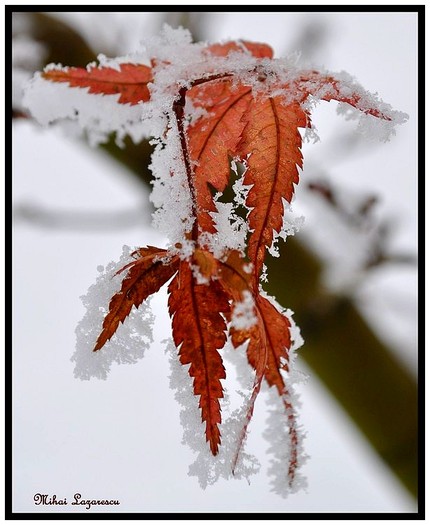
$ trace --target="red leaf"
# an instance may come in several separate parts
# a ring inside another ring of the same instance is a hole
[[[244,291],[248,291],[252,294],[252,285],[250,272],[245,271],[245,267],[249,267],[249,263],[245,260],[239,252],[232,249],[224,261],[218,261],[219,267],[219,279],[227,294],[236,302],[242,301]]]
[[[192,199],[192,225],[184,236],[195,248],[188,261],[175,256],[165,263],[168,252],[151,246],[136,251],[137,258],[117,273],[126,272],[119,292],[113,296],[94,350],[100,349],[112,336],[131,311],[173,277],[169,287],[169,312],[172,319],[173,338],[178,349],[180,362],[189,366],[194,394],[200,397],[199,403],[207,441],[213,454],[217,454],[221,440],[219,425],[221,421],[220,398],[224,397],[221,381],[226,377],[220,351],[225,346],[227,322],[230,321],[230,336],[235,348],[247,342],[247,357],[256,374],[248,405],[245,424],[239,437],[239,445],[233,460],[234,469],[263,379],[278,390],[287,415],[291,448],[288,477],[291,485],[297,466],[298,434],[294,411],[283,374],[289,367],[291,341],[289,320],[261,293],[259,280],[266,252],[283,226],[284,201],[291,202],[302,164],[300,127],[309,126],[309,112],[301,106],[310,95],[320,100],[334,100],[350,104],[364,113],[388,120],[392,118],[359,86],[312,70],[290,75],[276,62],[266,68],[273,55],[272,49],[265,44],[242,41],[210,45],[202,52],[208,59],[205,73],[197,68],[194,76],[190,69],[182,69],[191,77],[174,79],[167,90],[169,97],[178,89],[171,102],[180,141],[180,162],[184,162],[189,192]],[[249,237],[246,258],[235,250],[218,260],[205,247],[201,233],[217,233],[211,214],[217,210],[211,191],[225,192],[230,179],[230,157],[241,159],[247,167],[243,183],[250,188],[247,197]],[[119,94],[118,103],[132,105],[150,100],[148,85],[152,80],[152,68],[144,65],[121,64],[118,70],[108,67],[73,68],[46,71],[42,77],[55,82],[66,82],[72,87],[86,88],[93,94]],[[221,59],[232,52],[245,53],[258,60],[244,62],[243,68],[223,68]],[[234,307],[250,296],[254,302],[252,318],[234,316]],[[152,59],[152,67],[169,67],[169,61]],[[283,85],[279,78],[291,78]],[[193,122],[186,120],[200,114]]]
[[[124,63],[119,65],[120,70],[115,69],[108,67],[92,67],[87,69],[74,67],[66,68],[61,70],[53,69],[43,72],[42,75],[45,79],[55,82],[67,82],[72,87],[89,88],[89,93],[94,94],[101,94],[105,95],[120,94],[118,102],[122,104],[129,104],[134,105],[140,102],[147,102],[150,98],[150,94],[147,86],[152,80],[152,75],[151,68],[147,66],[139,64]]]
[[[271,246],[273,239],[273,229],[277,232],[281,231],[284,207],[282,201],[282,197],[290,203],[294,190],[294,185],[299,182],[298,167],[302,167],[301,138],[297,128],[306,126],[306,118],[304,112],[297,103],[285,105],[281,97],[275,97],[253,102],[245,116],[247,123],[239,147],[239,152],[244,159],[250,154],[247,160],[248,168],[244,180],[245,184],[252,185],[247,198],[247,204],[252,210],[248,216],[249,226],[253,231],[249,241],[248,254],[255,267],[255,273],[257,277],[262,267],[266,248]]]
[[[293,482],[298,464],[298,434],[295,414],[291,403],[290,396],[282,375],[281,370],[288,370],[289,356],[289,350],[291,346],[290,327],[290,321],[272,303],[257,291],[252,294],[255,304],[254,311],[257,323],[246,329],[238,329],[231,324],[230,333],[232,343],[236,348],[248,341],[247,354],[248,361],[256,372],[253,388],[250,396],[244,425],[239,436],[237,448],[232,463],[233,474],[246,437],[247,429],[253,414],[255,402],[261,387],[261,383],[264,377],[270,386],[275,386],[281,396],[288,422],[290,446],[290,456],[288,468],[288,474],[289,484]],[[231,252],[227,260],[220,264],[220,281],[235,302],[239,302],[243,297],[243,291],[252,292],[252,286],[256,284],[251,283],[249,274],[244,270],[244,260],[238,252]]]
[[[195,87],[189,91],[188,95],[195,106],[203,108],[209,113],[187,129],[189,140],[189,151],[190,159],[194,164],[194,180],[198,213],[197,219],[201,231],[214,233],[215,229],[209,212],[215,212],[216,210],[208,183],[219,192],[223,192],[228,184],[230,176],[230,167],[229,156],[235,151],[246,123],[242,119],[252,99],[251,88],[242,86],[233,91],[230,79],[212,82]]]
[[[197,219],[201,231],[215,233],[215,228],[209,213],[216,210],[208,183],[219,192],[223,192],[228,184],[230,173],[230,165],[228,157],[235,151],[240,140],[246,121],[242,119],[252,100],[252,89],[248,86],[234,85],[230,79],[226,78],[198,85],[189,90],[187,95],[195,107],[199,107],[207,110],[207,115],[188,128],[190,160],[195,164],[194,173],[197,206],[199,211]],[[225,56],[232,51],[248,52],[257,58],[273,58],[273,51],[268,45],[244,41],[219,44],[213,44],[204,51],[213,56]]]
[[[324,75],[317,71],[309,71],[294,82],[289,86],[285,86],[294,93],[301,93],[301,101],[305,101],[309,94],[326,101],[337,100],[335,101],[346,103],[366,114],[385,120],[391,120],[390,116],[385,114],[380,108],[373,106],[374,102],[368,100],[368,95],[360,86],[356,86],[355,91],[353,86],[345,88],[341,80],[329,75]]]
[[[218,454],[218,447],[221,442],[220,433],[218,426],[221,421],[221,411],[219,401],[223,396],[223,391],[220,380],[226,378],[225,371],[218,349],[222,349],[226,341],[225,330],[225,321],[221,314],[229,311],[229,304],[221,285],[215,280],[210,280],[208,284],[197,284],[188,261],[182,261],[180,265],[178,274],[169,285],[169,311],[172,318],[173,336],[175,344],[179,350],[180,362],[185,365],[190,364],[189,373],[194,379],[194,394],[200,396],[199,406],[202,414],[202,421],[206,422],[206,439],[209,443],[213,455]]]
[[[252,232],[249,242],[248,254],[255,267],[255,278],[258,279],[264,260],[266,249],[272,245],[274,232],[279,233],[282,227],[284,210],[283,199],[290,203],[294,192],[294,185],[299,182],[298,167],[302,167],[301,136],[297,128],[309,126],[309,115],[300,105],[310,95],[329,101],[333,99],[353,105],[365,113],[388,119],[377,107],[369,107],[366,92],[346,87],[334,77],[321,74],[315,71],[308,71],[286,85],[274,85],[272,89],[283,89],[285,94],[264,98],[253,95],[252,89],[229,78],[217,79],[196,85],[186,94],[195,106],[205,109],[207,114],[187,129],[190,162],[194,164],[193,183],[196,202],[196,218],[200,231],[216,232],[210,213],[216,211],[210,187],[223,193],[229,181],[230,169],[228,156],[240,156],[249,165],[243,183],[251,186],[246,203],[252,209],[247,221]],[[207,49],[213,54],[224,56],[233,50],[242,49],[236,42],[211,46]],[[288,103],[285,95],[289,95],[292,101]]]
[[[233,301],[237,303],[243,300],[244,292],[251,294],[255,302],[254,311],[256,319],[255,324],[246,329],[238,329],[233,326],[229,327],[233,344],[236,348],[249,340],[247,351],[248,361],[257,372],[261,371],[270,386],[276,386],[280,394],[284,393],[285,387],[280,369],[288,370],[289,350],[291,344],[290,329],[291,325],[287,317],[282,314],[270,301],[260,294],[259,289],[254,287],[254,283],[251,279],[251,275],[244,270],[246,262],[237,251],[232,251],[225,262],[219,262],[219,281]]]
[[[237,347],[249,340],[247,351],[248,360],[251,365],[256,371],[263,370],[263,374],[269,386],[275,386],[281,396],[285,391],[285,385],[280,369],[288,370],[289,353],[289,349],[291,345],[290,328],[289,320],[280,312],[264,297],[260,295],[254,295],[255,305],[255,311],[257,319],[256,324],[247,329],[241,330],[231,327],[230,333],[234,347]]]
[[[264,375],[266,380],[270,386],[276,386],[280,395],[285,392],[285,386],[283,378],[280,371],[282,369],[288,370],[289,350],[291,346],[290,327],[290,323],[287,317],[277,310],[275,306],[263,296],[258,296],[256,302],[256,307],[259,321],[261,341],[267,350],[267,357]],[[254,345],[250,343],[248,350],[248,354],[250,362],[256,368],[260,357],[258,354],[258,348],[249,348]]]
[[[298,449],[299,439],[296,418],[289,391],[280,370],[289,370],[289,350],[291,346],[290,329],[290,322],[282,313],[263,296],[259,295],[255,299],[256,304],[255,309],[257,316],[257,323],[248,330],[240,330],[231,329],[231,337],[235,348],[249,340],[247,351],[248,361],[256,371],[256,375],[253,388],[249,402],[245,425],[241,433],[238,448],[234,457],[233,470],[244,442],[248,425],[252,417],[255,401],[260,390],[261,382],[264,377],[269,385],[276,387],[281,398],[287,419],[290,447],[290,453],[288,467],[288,478],[290,486],[292,485],[298,465]]]
[[[273,58],[273,51],[271,47],[266,44],[253,42],[243,41],[232,41],[222,44],[213,44],[208,47],[205,51],[214,56],[226,56],[229,52],[233,51],[248,52],[252,55],[257,58]]]
[[[146,298],[157,291],[176,273],[178,266],[178,257],[173,258],[167,265],[160,259],[166,256],[166,250],[149,246],[146,248],[142,248],[135,252],[139,254],[139,258],[129,264],[117,273],[127,270],[127,273],[121,285],[121,290],[114,295],[111,300],[109,306],[109,311],[104,320],[103,325],[103,329],[97,340],[94,351],[101,349],[108,340],[113,336],[117,329],[120,322],[123,322],[129,314],[133,306],[139,307]]]

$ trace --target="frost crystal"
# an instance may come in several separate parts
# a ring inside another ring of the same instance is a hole
[[[408,116],[395,111],[376,96],[367,92],[348,74],[323,71],[316,77],[314,71],[301,69],[296,55],[285,58],[273,59],[253,57],[240,42],[243,51],[233,50],[225,56],[214,56],[206,52],[207,44],[192,43],[191,33],[182,28],[174,29],[165,24],[159,36],[144,40],[141,49],[129,56],[112,59],[99,55],[100,65],[117,69],[124,62],[148,65],[152,59],[153,80],[148,85],[151,100],[137,105],[117,104],[119,95],[89,95],[86,88],[71,88],[66,84],[53,83],[43,79],[38,73],[27,86],[23,104],[30,109],[34,117],[43,125],[62,119],[74,120],[86,132],[91,143],[96,144],[105,140],[112,131],[116,132],[119,145],[127,134],[137,143],[145,137],[153,137],[157,145],[150,165],[154,175],[152,201],[157,209],[154,216],[154,226],[167,235],[173,245],[181,240],[192,225],[192,199],[186,178],[183,155],[180,147],[173,108],[180,87],[190,88],[194,79],[202,79],[210,75],[231,75],[235,82],[250,86],[254,97],[281,96],[286,104],[299,100],[306,113],[323,98],[359,96],[358,111],[348,109],[348,116],[360,112],[359,131],[367,130],[372,136],[379,132],[380,140],[387,140],[392,133],[395,125],[404,122]],[[208,239],[208,245],[216,257],[229,248],[243,251],[248,230],[245,222],[236,213],[236,206],[244,205],[247,189],[240,180],[233,187],[236,194],[235,205],[216,202],[217,212],[213,214],[218,235]],[[185,121],[190,123],[205,112],[188,102],[185,107]],[[376,118],[362,113],[370,110],[383,112],[385,118]],[[304,137],[316,137],[314,128],[308,127]],[[288,229],[282,231],[278,236],[288,235]],[[46,70],[61,67],[51,64]],[[275,243],[271,252],[276,255]],[[347,105],[342,103],[340,111]]]
[[[221,478],[228,479],[232,477],[236,479],[244,478],[248,480],[250,476],[257,473],[260,466],[258,461],[255,457],[240,450],[239,457],[233,474],[232,462],[238,449],[241,431],[246,418],[247,406],[245,402],[242,407],[231,411],[229,404],[228,395],[221,399],[223,413],[225,414],[221,429],[223,437],[223,444],[215,459],[204,440],[204,426],[202,422],[200,412],[193,394],[192,379],[189,375],[186,367],[180,364],[177,354],[177,350],[172,341],[168,341],[166,350],[168,354],[171,368],[170,386],[175,392],[175,398],[181,406],[180,419],[183,430],[183,438],[182,442],[190,447],[192,451],[196,453],[196,458],[189,468],[189,476],[197,476],[200,486],[204,489]]]
[[[293,209],[291,205],[283,198],[283,206],[284,210],[283,219],[283,224],[279,232],[273,231],[273,238],[272,245],[268,248],[268,252],[275,257],[279,257],[279,250],[277,245],[280,237],[284,241],[286,241],[287,237],[295,235],[300,229],[304,223],[305,218],[302,216],[294,217],[293,213]]]
[[[71,359],[75,364],[74,374],[78,378],[87,380],[93,377],[105,380],[113,362],[114,363],[123,364],[133,364],[143,357],[145,351],[153,341],[152,334],[152,328],[154,317],[147,301],[137,309],[133,307],[132,311],[123,324],[119,326],[114,336],[104,346],[101,350],[93,352],[96,341],[101,331],[103,320],[108,310],[110,300],[114,294],[120,290],[122,281],[124,277],[122,273],[114,275],[121,269],[134,259],[129,256],[133,250],[124,245],[121,260],[116,263],[110,262],[104,270],[103,266],[98,267],[99,275],[95,283],[89,289],[86,295],[81,298],[86,309],[86,313],[76,328],[76,349]]]
[[[298,441],[296,452],[297,469],[292,480],[289,478],[289,466],[292,459],[291,436],[291,429],[288,423],[289,416],[292,412],[296,416],[296,412],[295,408],[286,409],[272,388],[269,392],[269,397],[267,404],[271,407],[264,436],[270,444],[268,451],[272,456],[271,465],[268,470],[268,474],[271,479],[272,491],[285,498],[290,494],[306,489],[307,485],[306,478],[299,471],[309,457],[303,451],[303,440],[305,435],[301,427],[297,427]],[[292,387],[287,396],[284,396],[283,402],[292,407],[300,407],[298,396],[293,392]]]
[[[301,334],[300,328],[297,325],[293,317],[294,313],[291,309],[284,308],[278,303],[274,297],[269,295],[260,287],[260,295],[264,297],[281,313],[288,319],[290,326],[290,330],[291,346],[289,350],[289,363],[288,384],[290,381],[297,383],[306,382],[308,378],[307,375],[302,372],[295,367],[295,363],[297,355],[296,353],[299,348],[304,344],[304,340]]]
[[[257,322],[257,318],[255,314],[255,304],[252,295],[249,291],[244,291],[243,296],[242,302],[235,303],[231,323],[234,328],[238,330],[245,330],[254,326]]]
[[[389,105],[384,103],[380,104],[382,109],[390,115],[391,120],[380,119],[370,115],[365,115],[360,111],[345,103],[340,103],[337,109],[337,113],[344,116],[348,120],[358,120],[357,132],[369,140],[369,141],[376,140],[383,142],[389,141],[392,136],[396,134],[395,127],[399,124],[406,122],[408,118],[407,114],[397,111],[393,111]]]
[[[159,141],[152,156],[150,167],[154,176],[152,193],[150,198],[156,208],[153,218],[153,225],[164,234],[167,235],[172,244],[182,243],[186,232],[191,230],[193,224],[192,203],[185,170],[182,160],[177,130],[172,129],[168,132],[165,140]]]
[[[31,110],[32,115],[40,124],[46,126],[58,120],[67,119],[74,121],[86,132],[90,144],[94,146],[106,141],[110,133],[115,132],[119,142],[128,134],[136,144],[148,136],[148,131],[142,120],[142,111],[140,105],[133,106],[116,103],[120,95],[96,96],[88,93],[88,89],[74,89],[65,84],[60,84],[47,81],[42,78],[38,72],[27,86],[24,94],[23,105]]]
[[[220,202],[221,193],[217,193],[214,198],[214,203],[216,207],[216,212],[209,213],[213,219],[216,230],[216,234],[203,233],[201,237],[203,242],[207,245],[216,258],[221,259],[227,250],[237,250],[243,254],[245,251],[247,237],[249,233],[249,228],[246,220],[241,217],[238,212],[239,208],[244,208],[248,210],[246,203],[246,198],[251,186],[243,185],[244,173],[233,183],[232,188],[234,195],[233,202],[226,203]],[[237,175],[237,167],[235,161],[232,161],[231,168]]]

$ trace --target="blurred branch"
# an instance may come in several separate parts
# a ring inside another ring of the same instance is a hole
[[[45,58],[47,63],[61,63],[65,65],[72,64],[76,66],[84,67],[90,62],[96,60],[96,55],[81,36],[73,29],[66,24],[44,13],[32,12],[13,12],[14,37],[22,31],[25,31],[28,36],[37,42],[42,43],[46,50]]]
[[[412,494],[417,495],[417,470],[418,466],[417,447],[417,411],[418,403],[416,382],[390,351],[371,330],[357,310],[351,299],[332,294],[321,287],[320,278],[322,267],[313,254],[294,238],[289,238],[287,242],[280,246],[280,258],[268,262],[270,281],[267,286],[268,292],[275,295],[280,303],[288,305],[295,313],[295,319],[301,329],[305,344],[299,354],[314,370],[364,433],[376,451],[390,467]]]
[[[377,452],[413,495],[417,495],[417,386],[415,380],[397,361],[391,350],[378,339],[360,315],[351,299],[333,294],[322,288],[320,277],[322,267],[316,257],[295,238],[289,238],[288,243],[280,245],[280,258],[271,260],[268,265],[271,278],[267,292],[274,294],[281,303],[289,306],[296,312],[295,317],[302,331],[306,344],[299,354],[306,360],[353,419]],[[62,23],[43,14],[30,13],[33,21],[32,34],[43,42],[49,51],[48,61],[83,66],[96,57],[79,35]],[[142,183],[148,184],[151,176],[148,166],[150,161],[151,148],[146,142],[135,146],[128,140],[121,151],[112,140],[103,148],[114,158],[132,171]],[[194,37],[203,38],[193,30]]]
[[[154,147],[147,141],[143,141],[137,145],[127,136],[124,140],[124,147],[120,148],[115,142],[115,138],[113,134],[107,143],[102,144],[99,146],[119,163],[127,167],[134,176],[142,183],[146,185],[149,185],[152,179],[152,173],[149,168],[150,160]],[[152,204],[148,202],[148,206],[152,206]]]
[[[300,32],[290,46],[286,54],[293,52],[299,52],[301,60],[306,63],[311,63],[317,55],[321,54],[327,47],[328,37],[330,33],[330,29],[326,21],[316,17],[311,17],[307,14],[307,20],[302,26]]]
[[[40,227],[52,229],[61,229],[77,231],[94,232],[118,230],[144,224],[145,215],[142,211],[148,206],[146,204],[138,209],[115,212],[111,211],[101,212],[91,212],[79,210],[73,211],[55,210],[33,203],[20,203],[14,205],[13,212],[13,219],[15,223],[22,222],[36,227]]]
[[[160,26],[166,23],[174,28],[181,26],[189,30],[193,38],[193,42],[198,42],[205,41],[207,37],[206,25],[208,22],[208,13],[194,11],[196,12],[167,12],[161,13],[161,20]]]
[[[325,179],[316,179],[307,183],[307,189],[319,196],[339,217],[339,219],[349,226],[352,235],[355,231],[363,233],[368,232],[367,239],[367,257],[363,265],[362,270],[366,271],[385,263],[389,263],[413,265],[417,265],[417,257],[410,253],[390,253],[389,243],[393,228],[392,222],[386,221],[377,225],[371,214],[378,201],[377,197],[373,195],[369,195],[359,200],[355,199],[355,206],[345,206],[345,199],[338,195],[337,189]]]
[[[343,202],[335,188],[330,184],[328,180],[318,179],[320,180],[315,179],[307,183],[307,188],[324,199],[329,206],[339,214],[339,216],[353,227],[360,228],[364,228],[368,222],[370,212],[374,207],[378,200],[376,196],[368,196],[360,202],[359,206],[356,206],[355,209],[351,210],[346,209]]]

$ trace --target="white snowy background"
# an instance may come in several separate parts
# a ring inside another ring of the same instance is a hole
[[[257,403],[247,448],[261,460],[262,471],[250,481],[222,480],[202,491],[196,479],[186,474],[193,458],[189,449],[181,444],[182,432],[179,420],[179,407],[169,386],[170,370],[163,340],[171,335],[165,290],[155,295],[151,305],[156,316],[153,343],[138,364],[114,366],[106,381],[74,379],[71,359],[75,344],[75,327],[85,313],[80,298],[95,281],[98,267],[119,259],[123,246],[163,245],[165,241],[150,227],[148,193],[120,166],[57,129],[42,129],[28,121],[17,121],[13,128],[13,199],[17,210],[30,206],[79,214],[136,212],[136,219],[129,227],[113,223],[99,228],[58,228],[32,223],[17,212],[13,234],[13,410],[14,512],[84,511],[78,507],[34,507],[33,495],[40,492],[71,500],[76,491],[91,499],[119,499],[122,505],[89,511],[136,512],[413,512],[416,504],[371,449],[352,422],[300,359],[297,367],[311,374],[308,382],[300,388],[301,402],[300,419],[307,432],[305,448],[310,457],[303,469],[310,487],[285,499],[271,493],[267,471],[266,441],[262,439],[267,413],[263,394]],[[332,71],[347,70],[366,88],[411,117],[388,144],[361,141],[349,157],[343,155],[338,130],[347,136],[355,125],[336,115],[336,104],[320,104],[313,116],[321,142],[304,146],[305,169],[301,180],[316,169],[353,194],[364,191],[378,196],[378,215],[392,220],[395,228],[389,244],[393,251],[417,253],[417,94],[416,14],[400,13],[259,13],[211,13],[205,30],[208,40],[239,38],[270,43],[278,57],[298,44],[304,25],[323,23],[328,35],[322,39],[314,62]],[[367,276],[354,293],[358,306],[411,372],[416,373],[416,316],[417,280],[414,265],[388,266]],[[142,35],[157,31],[157,13],[77,13],[56,15],[77,27],[94,48],[108,54],[114,40],[114,52],[123,54],[134,50]],[[299,190],[293,209],[306,217],[300,234],[319,249],[318,240],[324,235],[323,254],[335,269],[326,277],[330,286],[345,286],[359,278],[354,272],[354,261],[339,255],[340,233],[329,234],[330,219],[321,217],[317,202]],[[342,275],[340,283],[332,275]]]

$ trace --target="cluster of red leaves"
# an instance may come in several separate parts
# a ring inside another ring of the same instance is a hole
[[[169,311],[172,318],[173,338],[178,349],[180,362],[190,366],[189,373],[193,380],[211,451],[216,456],[221,440],[219,425],[222,419],[219,399],[223,397],[221,381],[226,377],[220,351],[225,346],[227,327],[233,344],[236,348],[248,341],[247,357],[256,374],[247,420],[251,418],[254,401],[263,379],[276,388],[283,400],[288,418],[291,446],[289,478],[292,483],[297,461],[297,428],[282,371],[288,369],[291,341],[289,320],[260,291],[259,283],[267,248],[271,246],[275,232],[280,232],[283,223],[284,199],[289,203],[299,179],[298,170],[302,165],[300,128],[309,126],[309,115],[301,105],[309,95],[321,94],[321,85],[329,88],[322,99],[343,101],[355,107],[360,106],[360,94],[343,95],[335,78],[311,70],[288,84],[273,86],[273,95],[255,96],[251,86],[240,82],[227,70],[226,74],[192,80],[190,88],[178,88],[178,97],[174,107],[191,194],[194,200],[194,227],[186,236],[195,243],[194,253],[186,260],[165,250],[149,246],[133,253],[135,260],[120,270],[124,275],[120,291],[113,296],[94,350],[100,350],[128,315],[133,306],[137,307],[169,281]],[[202,233],[215,233],[216,229],[211,214],[216,208],[210,187],[224,193],[230,179],[230,157],[246,162],[244,184],[251,186],[245,204],[250,210],[247,220],[250,233],[245,257],[235,250],[225,253],[221,260],[214,257],[202,240]],[[135,104],[148,101],[150,97],[148,86],[152,81],[152,67],[128,63],[121,64],[119,70],[106,67],[55,69],[42,73],[45,79],[56,82],[66,82],[73,87],[89,88],[89,94],[119,94],[118,104]],[[272,49],[265,44],[231,42],[206,47],[206,56],[222,57],[233,51],[248,53],[258,59],[272,59]],[[253,298],[256,323],[244,329],[237,329],[231,321],[234,307],[243,300],[245,291]],[[186,100],[205,110],[200,118],[187,128],[184,124],[184,109]],[[264,69],[255,69],[256,79],[263,84],[266,80]],[[375,108],[364,112],[384,118]],[[293,93],[292,102],[286,104],[285,93]]]

